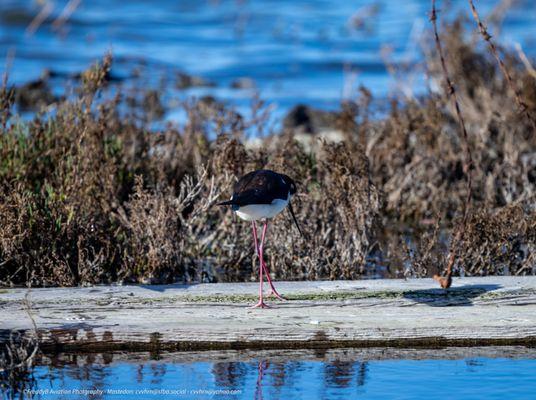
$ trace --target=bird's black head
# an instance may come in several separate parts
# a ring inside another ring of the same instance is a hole
[[[289,177],[286,175],[282,175],[283,178],[286,184],[288,185],[290,194],[293,195],[295,194],[297,190],[295,182]]]

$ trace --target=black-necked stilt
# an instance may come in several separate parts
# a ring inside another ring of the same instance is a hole
[[[259,272],[259,302],[252,307],[268,308],[263,299],[263,272],[265,274],[273,295],[282,300],[284,300],[276,290],[272,282],[267,268],[263,258],[263,249],[269,218],[273,218],[288,206],[290,212],[299,232],[303,235],[299,227],[290,202],[291,198],[296,192],[296,186],[293,180],[286,175],[269,170],[256,170],[245,175],[235,184],[233,194],[230,200],[219,203],[217,205],[230,205],[233,211],[243,220],[252,221],[253,235],[256,252],[259,258],[260,265]],[[260,246],[258,245],[256,220],[263,220],[263,227]]]

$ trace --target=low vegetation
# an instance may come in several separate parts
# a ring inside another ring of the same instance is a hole
[[[112,56],[107,56],[81,75],[75,96],[48,99],[54,102],[30,120],[19,118],[15,100],[30,102],[18,89],[5,84],[0,94],[0,279],[2,285],[62,286],[111,282],[238,281],[256,278],[249,224],[236,220],[230,211],[213,205],[229,196],[234,180],[252,169],[265,168],[283,171],[298,182],[299,192],[294,205],[307,237],[300,237],[285,213],[270,224],[266,261],[275,279],[354,279],[373,276],[430,276],[443,270],[449,250],[458,252],[453,272],[466,275],[536,274],[536,134],[528,116],[536,117],[536,78],[518,56],[499,49],[517,95],[484,45],[475,44],[461,21],[443,27],[441,39],[447,65],[464,115],[472,157],[471,209],[461,243],[453,249],[449,244],[460,219],[467,196],[463,144],[459,135],[457,117],[443,82],[443,72],[432,41],[425,44],[426,68],[432,90],[422,98],[404,97],[393,99],[386,116],[372,116],[370,92],[363,88],[353,102],[345,102],[338,111],[308,119],[307,113],[299,112],[306,125],[320,119],[329,126],[303,130],[303,121],[285,124],[282,133],[261,136],[262,143],[247,141],[250,132],[265,132],[266,106],[256,101],[250,119],[208,97],[181,105],[187,119],[180,125],[154,129],[150,122],[163,113],[157,91],[142,92],[137,101],[117,87],[108,91]],[[515,100],[518,95],[527,109],[520,110]]]

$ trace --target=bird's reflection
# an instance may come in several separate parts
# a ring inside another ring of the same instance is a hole
[[[262,385],[262,381],[265,370],[269,365],[267,361],[266,363],[263,359],[258,362],[258,375],[256,384],[256,388],[254,398],[254,400],[262,400],[263,398]]]
[[[219,362],[213,364],[212,371],[217,387],[222,388],[229,388],[242,389],[246,386],[247,364],[240,362]]]
[[[358,393],[367,382],[369,371],[367,362],[356,361],[346,356],[336,357],[324,353],[320,359],[315,353],[310,353],[313,359],[295,360],[290,356],[285,359],[282,354],[272,357],[257,358],[253,362],[235,361],[224,361],[205,364],[206,372],[212,376],[217,389],[231,389],[240,393],[253,394],[254,400],[261,400],[266,397],[275,398],[285,398],[290,393],[300,393],[303,389],[303,377],[316,378],[307,389],[323,397],[328,397],[333,392],[350,395],[354,392]],[[164,387],[169,384],[170,374],[201,373],[187,363],[182,363],[148,362],[138,359],[134,365],[122,362],[110,363],[111,357],[106,358],[90,354],[78,355],[67,354],[60,357],[51,356],[45,364],[49,367],[48,374],[41,372],[41,378],[50,375],[50,379],[63,388],[66,381],[79,382],[81,387],[105,390],[110,384],[111,377],[131,373],[136,387]],[[11,394],[23,396],[24,388],[39,388],[38,381],[30,381],[25,385],[20,385]],[[2,379],[0,379],[0,399],[2,394]],[[474,362],[468,361],[469,367]]]
[[[271,363],[267,360],[259,360],[257,363],[257,377],[254,395],[254,400],[263,400],[263,390],[267,387],[271,390],[279,390],[284,387],[292,387],[295,382],[292,378],[294,372],[299,371],[303,373],[306,371],[313,373],[314,367],[298,362],[279,362]],[[322,362],[322,366],[324,378],[320,389],[323,393],[330,388],[349,389],[353,387],[356,389],[365,385],[368,373],[368,366],[367,362],[353,361],[345,361],[337,359],[329,362],[326,361]],[[267,374],[270,382],[263,384],[263,379],[265,379]],[[279,397],[280,393],[279,394],[275,397]]]

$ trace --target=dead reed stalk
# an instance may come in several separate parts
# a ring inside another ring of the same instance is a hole
[[[452,283],[452,268],[465,234],[472,196],[472,178],[471,169],[473,164],[471,151],[468,140],[468,135],[454,85],[450,79],[438,32],[437,23],[437,14],[435,4],[435,0],[432,0],[432,10],[430,20],[433,25],[435,40],[435,44],[440,58],[442,70],[447,87],[447,92],[453,103],[456,113],[460,129],[464,152],[464,162],[463,169],[467,179],[467,188],[466,199],[463,206],[463,217],[461,222],[456,228],[456,233],[453,238],[452,242],[446,270],[446,275],[442,277],[438,275],[434,275],[434,279],[438,281],[443,288],[449,288]]]
[[[501,71],[514,94],[515,100],[522,113],[524,113],[527,118],[531,123],[534,133],[536,133],[536,121],[528,111],[528,107],[521,97],[519,92],[515,86],[511,76],[506,66],[500,57],[496,46],[492,40],[492,37],[487,30],[481,20],[474,4],[473,0],[468,0],[473,16],[478,26],[480,34],[487,43],[490,50],[497,62]]]

